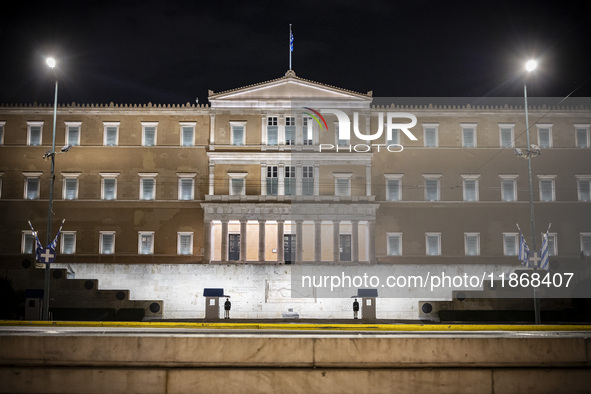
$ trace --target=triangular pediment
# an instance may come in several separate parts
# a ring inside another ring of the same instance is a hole
[[[284,77],[256,84],[217,93],[209,91],[209,99],[212,108],[229,106],[234,107],[252,107],[259,104],[261,107],[272,106],[282,103],[299,102],[311,101],[316,102],[337,102],[367,105],[372,101],[371,92],[364,94],[312,81],[297,77],[294,72],[289,70]]]

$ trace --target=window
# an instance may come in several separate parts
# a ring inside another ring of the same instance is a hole
[[[76,253],[76,232],[63,231],[61,234],[61,253],[64,254],[72,254]]]
[[[590,146],[590,131],[591,125],[580,125],[574,124],[575,129],[576,147],[579,148],[589,148]]]
[[[181,140],[180,142],[181,146],[195,146],[195,127],[196,123],[194,122],[192,123],[180,123],[180,134]]]
[[[157,136],[157,128],[158,122],[142,122],[142,146],[156,146]]]
[[[106,254],[110,255],[115,253],[115,231],[101,231],[99,234],[99,254]]]
[[[246,122],[230,122],[231,132],[231,144],[235,146],[240,146],[245,145],[245,130]]]
[[[286,116],[285,135],[285,144],[288,145],[295,145],[295,140],[296,128],[295,117],[292,117],[288,116],[287,118]]]
[[[510,202],[517,201],[517,194],[516,181],[517,175],[501,175],[501,197],[502,201]]]
[[[555,176],[543,175],[539,175],[539,195],[540,201],[545,202],[550,202],[555,201]]]
[[[155,200],[156,194],[156,174],[148,173],[140,173],[140,194],[139,198],[142,200]]]
[[[0,145],[4,145],[4,137],[5,123],[7,122],[3,121],[0,121]]]
[[[591,175],[576,175],[577,181],[578,201],[585,202],[591,202]]]
[[[42,136],[43,122],[27,122],[27,145],[32,146],[38,146],[42,144]]]
[[[425,201],[440,201],[440,181],[441,175],[437,174],[422,174],[425,179],[425,190],[424,195]]]
[[[402,237],[402,233],[387,233],[387,255],[390,256],[401,256],[402,254],[402,245],[401,241]]]
[[[552,148],[553,143],[552,142],[552,125],[550,124],[537,124],[538,132],[538,144],[540,148]]]
[[[104,131],[103,134],[103,142],[104,146],[118,146],[119,128],[119,122],[103,122]]]
[[[556,256],[558,255],[557,234],[555,233],[549,233],[548,236],[548,255],[551,256]],[[546,233],[542,233],[542,239],[545,234]]]
[[[146,231],[142,231],[138,233],[138,254],[144,254],[142,255],[150,254],[154,254],[154,232]]]
[[[479,201],[479,181],[478,179],[479,175],[461,175],[463,179],[463,201],[472,202]]]
[[[229,179],[229,187],[230,195],[246,195],[246,181],[247,173],[228,173]]]
[[[304,117],[303,120],[303,144],[306,145],[313,145],[313,126],[312,119],[308,117]]]
[[[438,125],[436,124],[423,124],[424,138],[424,147],[434,148],[438,146]]]
[[[276,117],[268,117],[267,120],[267,145],[278,145],[278,118]]]
[[[505,256],[517,256],[518,254],[518,234],[516,233],[503,233],[503,252]]]
[[[441,255],[441,234],[439,233],[426,233],[426,254],[429,256],[437,256]]]
[[[514,124],[501,124],[499,125],[500,131],[499,130],[500,140],[500,147],[504,148],[507,147],[514,147]]]
[[[464,233],[465,253],[466,256],[476,256],[480,255],[480,233]]]
[[[267,175],[266,179],[267,185],[266,184],[267,195],[269,195],[274,196],[278,194],[278,166],[267,166]]]
[[[351,181],[352,173],[334,173],[333,175],[335,179],[335,196],[339,196],[344,197],[351,196]]]
[[[302,191],[303,196],[310,196],[314,195],[314,166],[303,166]]]
[[[296,175],[295,166],[285,166],[284,171],[284,195],[296,195]]]
[[[476,130],[476,124],[461,124],[462,134],[462,146],[465,148],[473,148],[477,147]]]
[[[35,236],[32,231],[23,231],[22,233],[21,244],[21,253],[24,254],[33,254],[35,251],[36,242],[35,240]]]
[[[62,197],[65,200],[73,200],[78,199],[78,194],[79,184],[78,179],[81,173],[62,173],[63,180]]]
[[[399,145],[400,143],[400,130],[398,129],[389,129],[386,136],[387,140],[386,143],[388,145]]]
[[[66,127],[66,131],[65,140],[66,145],[76,146],[80,146],[80,138],[81,122],[65,122]]]
[[[24,198],[28,200],[32,200],[40,198],[40,181],[41,173],[35,172],[28,172],[24,174],[25,178],[24,187]]]
[[[401,194],[401,188],[402,174],[383,174],[386,178],[386,201],[402,201]]]
[[[178,200],[194,200],[195,192],[195,184],[194,177],[197,175],[194,173],[185,173],[181,174],[177,174],[179,178],[178,181]]]
[[[2,184],[4,172],[0,171],[0,197],[1,199],[2,191]]]
[[[581,233],[580,236],[580,241],[581,251],[583,255],[588,257],[591,256],[591,233]]]
[[[117,200],[117,178],[119,175],[119,173],[101,173],[101,199],[106,200]]]
[[[189,232],[178,232],[177,235],[177,255],[193,255],[193,233]]]
[[[339,122],[335,122],[334,124],[334,128],[336,136],[336,141],[338,146],[346,146],[350,145],[350,139],[342,139],[340,138],[339,127]]]

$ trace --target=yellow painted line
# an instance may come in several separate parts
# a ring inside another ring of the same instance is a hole
[[[432,331],[436,332],[455,331],[587,331],[591,332],[591,325],[574,324],[558,325],[540,325],[484,324],[335,324],[325,323],[321,324],[311,323],[263,323],[191,322],[97,322],[75,321],[7,321],[0,321],[0,326],[37,327],[91,327],[134,328],[172,328],[195,329],[218,329],[299,330],[356,331],[356,330],[375,331],[409,332],[418,331]]]

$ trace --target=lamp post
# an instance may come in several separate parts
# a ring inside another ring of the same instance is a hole
[[[529,199],[530,222],[532,245],[532,250],[537,254],[537,249],[535,235],[535,222],[533,198],[533,188],[531,159],[532,155],[530,141],[529,123],[528,118],[527,89],[527,77],[529,73],[535,70],[537,66],[537,61],[533,60],[529,60],[525,66],[527,73],[524,82],[524,96],[525,116],[527,148],[528,177]],[[539,300],[537,296],[537,287],[534,287],[534,306],[535,324],[540,324],[540,307]],[[533,267],[534,273],[537,269],[535,261]]]
[[[58,87],[58,79],[54,69],[56,65],[55,59],[50,57],[46,59],[47,65],[54,71],[55,81],[55,91],[54,100],[53,121],[52,148],[50,154],[51,158],[50,183],[48,210],[47,233],[47,246],[51,244],[52,222],[53,196],[54,188],[54,181],[55,177],[54,173],[55,165],[55,152],[56,130],[57,103]],[[48,262],[45,266],[43,307],[42,316],[42,320],[49,320],[50,281],[50,266]]]

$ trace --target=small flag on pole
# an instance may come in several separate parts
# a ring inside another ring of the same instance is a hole
[[[543,236],[542,244],[540,252],[541,257],[540,266],[539,268],[543,269],[547,271],[549,270],[549,244],[548,235],[551,223],[548,228],[546,233]]]
[[[61,232],[65,219],[63,219],[57,234],[52,242],[49,246],[50,249],[56,249],[58,241],[58,238]]]
[[[40,254],[43,249],[43,247],[38,238],[38,234],[37,233],[34,229],[29,219],[28,223],[31,229],[36,241],[36,249],[35,247],[36,260],[39,261],[40,259]]]
[[[518,259],[521,261],[522,265],[523,265],[529,268],[529,256],[530,252],[529,247],[528,247],[524,237],[518,224],[517,225],[518,230],[519,228],[520,238],[519,246]]]
[[[292,26],[290,23],[290,34],[289,45],[290,49],[289,56],[289,70],[292,70],[292,60],[293,44],[294,40],[291,27]]]

